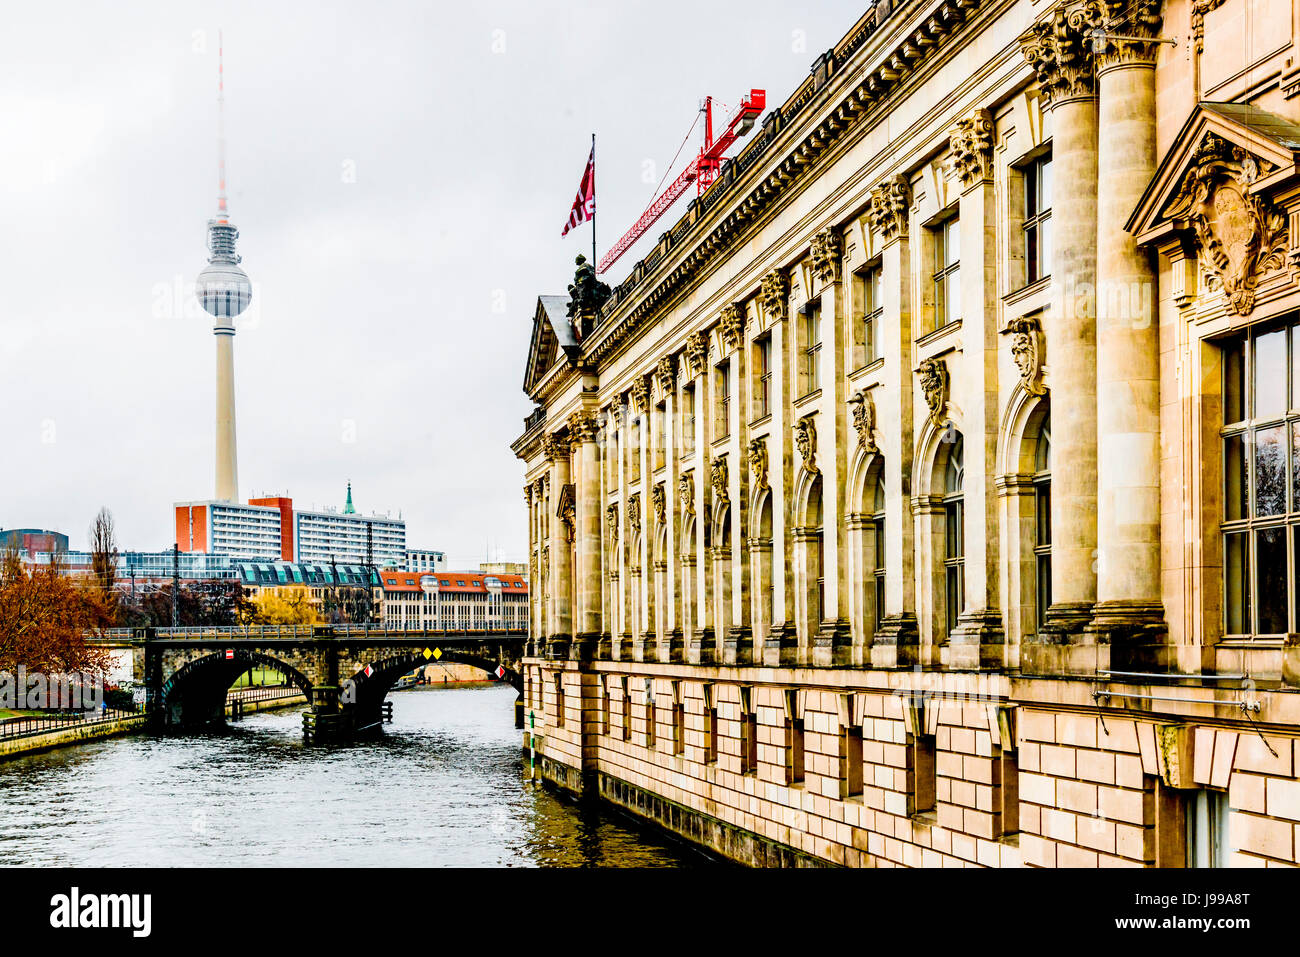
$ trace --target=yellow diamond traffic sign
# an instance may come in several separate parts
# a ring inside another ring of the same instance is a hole
[[[439,659],[443,656],[440,648],[435,648],[433,652],[433,656],[435,659]]]
[[[433,653],[430,649],[426,647],[423,651],[423,655],[426,660],[432,657]]]

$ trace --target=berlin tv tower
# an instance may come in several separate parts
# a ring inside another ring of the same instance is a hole
[[[216,414],[215,499],[223,501],[237,501],[238,491],[233,356],[234,319],[246,309],[252,297],[252,287],[247,275],[238,265],[242,258],[236,252],[237,229],[228,219],[226,187],[224,122],[224,80],[222,38],[219,33],[218,111],[219,191],[217,217],[208,221],[208,266],[199,274],[196,284],[196,294],[206,312],[214,316],[213,330],[216,340]]]

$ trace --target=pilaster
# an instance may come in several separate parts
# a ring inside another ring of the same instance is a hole
[[[946,666],[961,669],[1000,667],[1005,663],[1005,632],[999,607],[999,580],[998,497],[993,484],[998,442],[997,221],[993,176],[994,125],[990,112],[981,107],[959,121],[950,138],[954,169],[963,187],[960,204],[962,299],[962,353],[952,361],[963,363],[967,387],[962,397],[963,412],[965,557],[964,574],[965,607],[961,609],[944,657]]]

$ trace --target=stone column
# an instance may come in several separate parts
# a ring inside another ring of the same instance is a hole
[[[574,517],[571,506],[573,493],[570,483],[569,437],[556,434],[549,437],[548,458],[552,460],[550,506],[556,510],[554,520],[549,521],[551,532],[549,539],[551,570],[549,586],[552,626],[548,639],[548,658],[567,658],[573,634],[571,534],[574,528]]]
[[[885,531],[885,607],[880,627],[874,630],[865,658],[875,667],[909,666],[918,663],[919,635],[916,614],[916,591],[913,518],[910,510],[913,439],[912,337],[910,301],[911,266],[908,240],[911,197],[908,181],[901,176],[891,176],[872,190],[869,212],[872,227],[881,241],[882,309],[879,332],[884,365],[881,387],[873,391],[879,423],[878,440],[883,457],[886,506]]]
[[[998,500],[994,483],[998,439],[997,222],[993,177],[994,122],[989,111],[980,107],[958,121],[951,135],[952,164],[963,189],[960,199],[962,355],[950,361],[962,363],[968,387],[962,397],[964,453],[965,602],[942,658],[946,666],[963,669],[1002,666],[1005,662],[1004,626],[1000,610]]]
[[[577,610],[574,619],[573,656],[588,658],[593,654],[602,632],[601,597],[601,510],[599,458],[596,440],[597,426],[593,413],[580,411],[571,415],[568,422],[577,469],[575,477],[573,531],[576,544],[577,576]]]
[[[844,565],[847,554],[845,513],[848,454],[845,359],[845,293],[842,281],[843,239],[838,229],[833,227],[814,235],[811,244],[812,266],[822,284],[820,294],[821,341],[819,380],[821,385],[819,453],[817,459],[822,478],[822,530],[821,537],[825,604],[812,644],[812,663],[821,667],[848,664],[852,645],[849,621],[849,589]]]
[[[664,413],[657,439],[664,449],[665,468],[663,481],[665,486],[667,527],[664,574],[664,646],[659,649],[662,660],[677,662],[684,660],[683,624],[690,611],[686,607],[686,591],[681,580],[685,571],[681,564],[680,545],[686,510],[679,493],[679,481],[683,471],[676,428],[676,359],[672,356],[663,356],[657,365],[656,376],[664,402]]]
[[[772,572],[773,612],[765,636],[754,635],[754,660],[768,666],[794,664],[798,649],[797,632],[794,621],[794,575],[789,563],[793,556],[793,533],[790,525],[789,504],[792,488],[792,416],[790,370],[794,357],[789,315],[790,284],[788,274],[777,268],[763,277],[759,300],[769,320],[772,366],[771,423],[765,447],[766,479],[772,499],[771,568]],[[737,648],[737,661],[743,659],[743,648]]]
[[[633,547],[638,541],[639,520],[637,516],[637,528],[633,527],[634,493],[631,481],[630,449],[636,444],[631,441],[632,422],[628,404],[621,399],[617,407],[620,422],[618,456],[622,502],[622,517],[619,552],[621,557],[622,623],[621,633],[617,640],[618,646],[617,657],[621,660],[632,660],[633,636],[640,634],[639,611],[640,596],[634,589],[640,586],[639,578],[633,578],[633,568],[639,569],[641,560],[639,552],[634,552]],[[634,503],[639,506],[639,498]]]
[[[1094,94],[1095,62],[1084,32],[1090,29],[1084,6],[1059,4],[1020,38],[1023,54],[1036,71],[1042,96],[1051,110],[1054,182],[1060,185],[1053,196],[1052,309],[1045,323],[1047,377],[1053,401],[1053,460],[1061,465],[1053,473],[1051,512],[1052,534],[1052,599],[1040,637],[1022,649],[1021,666],[1026,672],[1092,671],[1096,665],[1095,647],[1084,633],[1096,600],[1097,468],[1095,281],[1097,211],[1097,112]]]
[[[528,557],[529,580],[533,587],[529,589],[528,610],[528,638],[526,644],[526,656],[530,657],[536,654],[536,643],[540,636],[537,611],[540,603],[536,590],[536,584],[540,579],[538,540],[536,524],[536,504],[534,496],[534,484],[530,481],[523,489],[527,509],[529,534]],[[423,603],[430,600],[430,594],[426,591],[422,597]]]
[[[730,500],[728,519],[731,546],[724,548],[720,539],[712,542],[718,565],[726,571],[718,575],[720,587],[726,588],[726,595],[720,594],[719,619],[726,622],[726,636],[751,657],[754,637],[747,605],[745,584],[748,572],[748,555],[744,547],[746,511],[742,468],[731,470],[724,496]],[[727,445],[724,452],[730,461],[738,461],[747,444],[753,407],[753,386],[746,337],[747,308],[744,303],[735,303],[724,312],[724,320],[730,327],[724,336],[733,350],[730,362],[732,393]]]
[[[1091,629],[1111,650],[1110,666],[1128,670],[1150,670],[1168,664],[1160,581],[1160,436],[1158,327],[1155,318],[1155,275],[1148,250],[1139,249],[1124,225],[1156,172],[1155,67],[1157,44],[1137,39],[1106,39],[1097,51],[1099,114],[1098,179],[1106,188],[1099,191],[1097,214],[1097,308],[1098,534],[1097,603]],[[1162,22],[1157,0],[1123,4],[1111,1],[1101,5],[1097,19],[1107,34],[1155,38]],[[1065,463],[1054,449],[1053,492]]]

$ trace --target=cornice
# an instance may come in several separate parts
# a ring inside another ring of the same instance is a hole
[[[780,109],[765,120],[762,135],[726,166],[716,183],[661,240],[655,250],[634,266],[630,278],[616,289],[597,327],[587,341],[583,359],[595,365],[614,351],[665,304],[721,251],[734,245],[743,231],[792,192],[791,186],[814,170],[855,129],[863,135],[872,125],[861,121],[882,111],[897,89],[907,85],[915,72],[952,38],[978,9],[996,4],[994,0],[938,0],[927,15],[916,16],[926,5],[916,2],[893,21],[906,29],[889,32],[890,20],[872,30],[862,20],[853,34],[861,37],[853,55],[831,75],[823,92],[810,77]],[[793,127],[788,125],[806,111],[821,91],[828,107],[819,122]],[[769,148],[783,139],[787,141],[775,154],[783,157],[767,167],[761,164]],[[690,239],[693,246],[674,260],[667,254]],[[742,176],[751,183],[747,192],[737,192],[735,185]],[[868,39],[879,35],[886,41],[873,48]],[[832,105],[835,94],[841,97],[838,105]]]

